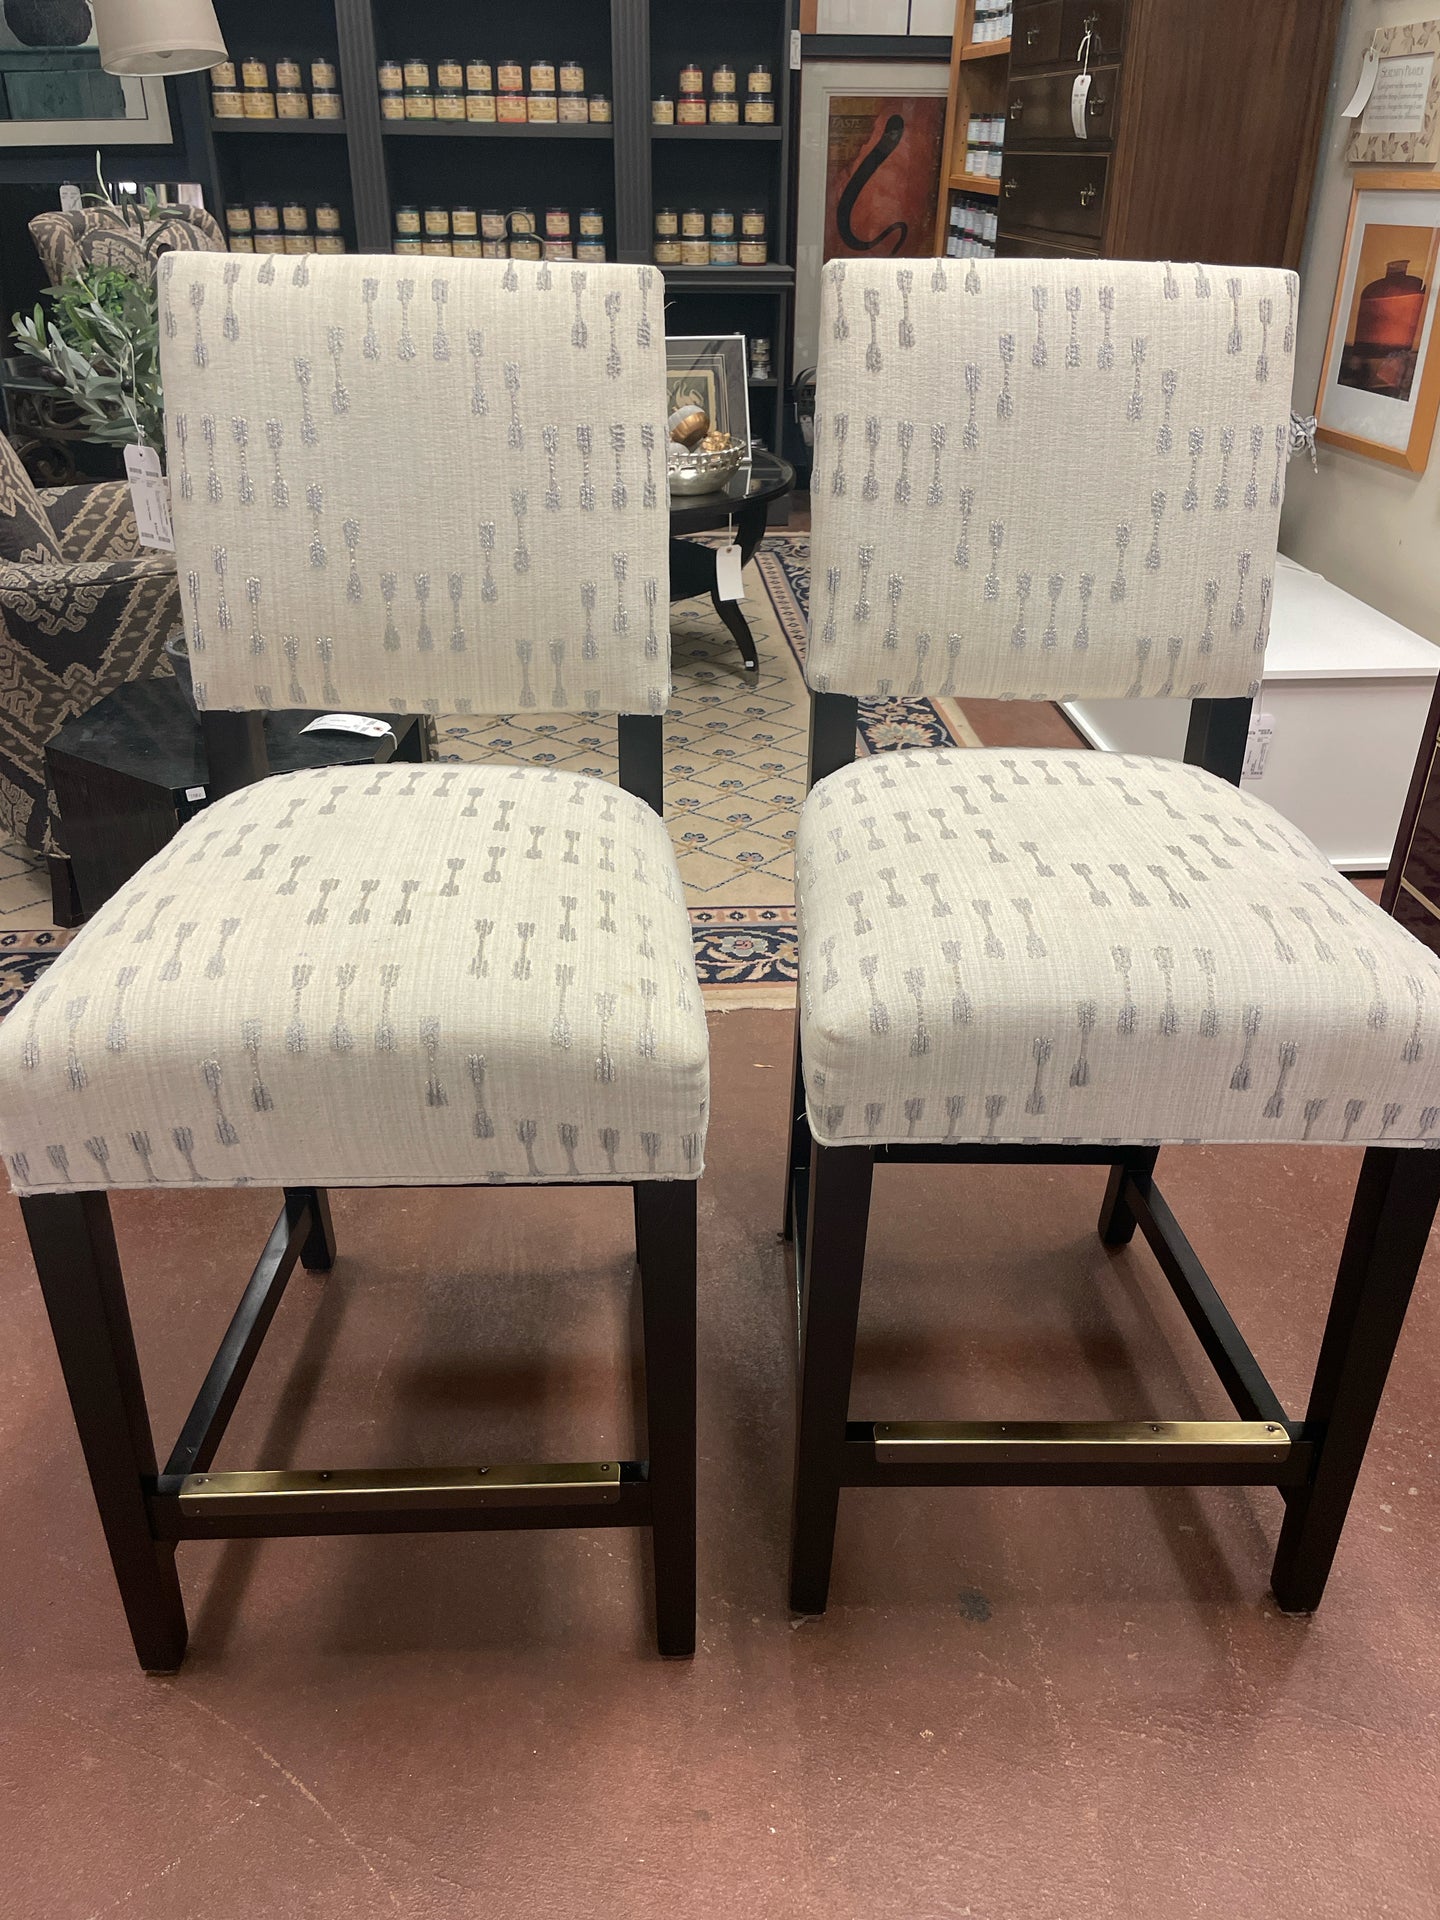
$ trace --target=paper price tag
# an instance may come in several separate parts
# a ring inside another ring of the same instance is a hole
[[[1243,777],[1250,780],[1259,780],[1264,776],[1269,754],[1273,743],[1275,724],[1271,714],[1253,714],[1247,736],[1243,773]]]
[[[1072,86],[1071,109],[1072,127],[1076,138],[1083,140],[1088,138],[1086,107],[1094,77],[1087,71],[1076,76]]]
[[[132,444],[125,447],[124,459],[137,526],[137,539],[142,546],[167,551],[174,551],[174,540],[167,486],[156,450]]]
[[[348,713],[333,713],[319,716],[301,729],[301,733],[320,732],[333,732],[354,734],[370,738],[380,738],[387,734],[394,734],[394,729],[384,721],[363,715]]]
[[[1376,47],[1372,44],[1365,53],[1355,91],[1347,105],[1341,110],[1341,118],[1356,118],[1363,112],[1374,89],[1379,72],[1380,58]]]
[[[744,597],[741,551],[733,542],[717,551],[716,557],[717,597],[722,601],[741,601]]]

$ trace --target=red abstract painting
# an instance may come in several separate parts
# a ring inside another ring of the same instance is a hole
[[[824,258],[912,256],[927,257],[932,252],[947,101],[941,96],[835,96],[830,97],[827,136]]]

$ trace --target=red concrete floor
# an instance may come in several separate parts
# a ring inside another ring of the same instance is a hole
[[[1440,1397],[1440,1273],[1421,1284],[1325,1608],[1310,1622],[1279,1617],[1265,1590],[1279,1497],[1255,1491],[925,1491],[845,1495],[830,1613],[802,1623],[784,1605],[793,1336],[776,1228],[790,1019],[778,1012],[715,1015],[715,1119],[701,1200],[700,1650],[692,1663],[662,1663],[651,1650],[642,1536],[618,1532],[282,1542],[181,1549],[193,1648],[179,1677],[147,1680],[133,1665],[13,1202],[0,1203],[5,1342],[0,1360],[0,1744],[0,1917],[300,1916],[672,1920],[885,1916],[1044,1920],[1434,1915],[1439,1887],[1436,1410]],[[627,1452],[628,1211],[623,1193],[506,1192],[335,1197],[342,1258],[328,1280],[297,1274],[219,1464],[383,1464]],[[871,1415],[1220,1413],[1196,1347],[1144,1251],[1106,1256],[1092,1232],[1101,1179],[1093,1170],[905,1169],[880,1173],[854,1412]],[[1288,1401],[1302,1402],[1356,1160],[1343,1151],[1167,1151],[1165,1187]],[[268,1224],[265,1195],[121,1195],[115,1208],[158,1430],[167,1444]]]

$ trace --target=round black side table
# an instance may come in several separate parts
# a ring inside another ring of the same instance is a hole
[[[765,531],[770,503],[791,491],[795,477],[792,465],[775,455],[761,450],[737,470],[723,486],[705,494],[673,496],[670,501],[670,597],[672,602],[709,592],[715,610],[737,642],[746,672],[759,670],[754,641],[739,602],[718,598],[715,549],[674,536],[717,529],[734,521],[742,566],[749,563]]]

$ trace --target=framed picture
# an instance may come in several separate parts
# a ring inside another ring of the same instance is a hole
[[[1440,19],[1377,29],[1372,45],[1379,63],[1370,99],[1355,123],[1346,157],[1352,164],[1435,163],[1440,160]]]
[[[1315,412],[1319,439],[1418,473],[1426,467],[1440,400],[1440,354],[1435,350],[1436,280],[1440,259],[1440,185],[1426,175],[1375,173],[1355,183]]]
[[[102,71],[89,0],[9,0],[0,11],[0,147],[168,145],[172,137],[163,78],[118,77]]]
[[[670,415],[682,407],[699,406],[707,414],[712,429],[726,433],[748,449],[750,433],[745,336],[739,334],[707,337],[679,336],[666,338],[667,405]]]
[[[929,257],[932,251],[943,152],[949,70],[939,62],[816,61],[802,68],[797,220],[796,365],[813,365],[817,353],[821,266],[833,258]]]

